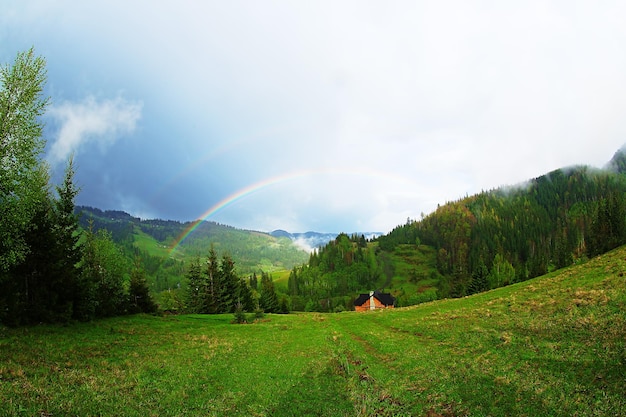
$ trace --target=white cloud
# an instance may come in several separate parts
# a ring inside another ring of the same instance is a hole
[[[51,163],[58,163],[64,161],[73,152],[77,152],[88,143],[97,143],[103,151],[122,136],[131,134],[135,129],[142,112],[142,102],[130,102],[119,96],[113,99],[106,99],[98,101],[95,97],[90,96],[79,102],[73,102],[67,101],[52,107],[49,113],[60,125],[57,136],[50,148],[48,158]]]

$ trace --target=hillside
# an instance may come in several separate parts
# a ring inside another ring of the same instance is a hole
[[[584,260],[626,243],[626,177],[623,173],[626,159],[626,154],[620,149],[604,169],[579,166],[559,169],[514,187],[509,186],[487,191],[439,206],[436,211],[418,220],[409,221],[377,239],[380,251],[394,254],[402,245],[427,246],[432,249],[436,262],[435,267],[440,278],[437,285],[437,298],[458,297],[526,280]]]
[[[145,415],[374,416],[408,415],[417,416],[626,416],[624,377],[626,373],[626,250],[625,246],[590,260],[537,278],[465,298],[437,301],[407,308],[363,313],[270,315],[249,325],[231,325],[232,315],[131,316],[68,326],[43,325],[29,328],[0,329],[0,415]]]
[[[180,222],[168,220],[142,220],[122,211],[104,211],[95,208],[80,206],[75,209],[80,215],[80,223],[83,228],[106,229],[127,257],[131,260],[138,256],[146,275],[150,290],[162,309],[171,310],[179,310],[184,307],[183,300],[187,284],[186,275],[191,261],[205,258],[212,245],[219,254],[228,254],[234,259],[237,275],[249,275],[263,271],[269,273],[289,269],[306,261],[308,254],[286,237],[274,237],[264,233],[239,229],[207,221],[199,222]],[[187,234],[191,227],[195,227],[192,233]],[[180,242],[182,235],[187,237]]]

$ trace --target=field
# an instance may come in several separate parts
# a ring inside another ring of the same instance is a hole
[[[432,302],[409,308],[362,313],[268,315],[253,324],[231,325],[232,315],[134,316],[66,326],[42,326],[14,329],[0,328],[0,415],[15,416],[117,415],[132,416],[233,416],[543,416],[626,416],[626,251],[624,247],[583,264],[555,272],[550,275],[467,298]]]

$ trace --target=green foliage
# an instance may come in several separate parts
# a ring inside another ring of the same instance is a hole
[[[139,257],[137,257],[130,275],[129,298],[128,304],[130,313],[153,313],[157,311],[157,307],[149,291],[145,273],[141,265]]]
[[[266,313],[276,313],[281,312],[281,307],[279,303],[277,295],[275,291],[273,279],[269,274],[264,272],[261,277],[261,286],[259,302],[259,307]]]
[[[304,311],[334,311],[339,304],[345,309],[352,309],[351,300],[359,291],[368,291],[373,288],[382,287],[391,280],[392,271],[384,266],[390,264],[378,261],[373,248],[369,248],[363,237],[351,236],[341,233],[337,238],[310,255],[309,264],[290,271],[287,287],[287,291],[292,300],[292,308],[301,310],[304,304]]]
[[[48,99],[41,96],[46,79],[45,59],[36,57],[32,48],[28,52],[18,53],[13,65],[0,67],[0,322],[13,325],[46,322],[65,322],[77,317],[76,302],[80,296],[78,264],[81,256],[80,252],[78,222],[74,212],[74,200],[78,192],[73,182],[74,172],[73,164],[70,158],[62,185],[56,187],[56,197],[50,190],[50,182],[47,165],[40,159],[45,143],[42,134],[42,124],[39,119],[48,104]]]
[[[85,319],[90,319],[96,317],[108,317],[123,314],[127,311],[127,291],[129,283],[127,272],[131,270],[129,260],[125,257],[113,241],[110,233],[102,229],[95,233],[90,229],[85,232],[85,239],[82,266],[82,281],[84,288],[84,293],[80,300],[81,304],[81,311]]]
[[[247,318],[242,304],[241,303],[237,303],[235,307],[234,316],[233,322],[237,324],[243,324],[247,323]]]
[[[192,262],[187,269],[187,311],[194,313],[210,314],[223,313],[233,313],[239,307],[244,311],[251,311],[255,308],[252,292],[245,281],[236,275],[234,262],[227,253],[222,256],[221,263],[218,259],[217,252],[211,246],[203,269],[198,258]]]
[[[38,213],[42,192],[46,193],[47,181],[47,171],[39,157],[45,145],[42,135],[43,125],[39,118],[44,112],[49,100],[41,95],[47,78],[44,58],[35,56],[34,49],[18,53],[13,64],[0,66],[0,280],[6,278],[3,273],[23,261],[30,250],[25,236],[31,228],[32,221]],[[42,177],[46,178],[45,184],[41,182]]]
[[[514,282],[515,278],[515,270],[511,263],[507,260],[499,253],[497,253],[494,258],[492,267],[489,273],[488,277],[489,289],[497,288],[503,286],[508,285]]]
[[[142,220],[120,211],[104,211],[94,208],[82,206],[77,209],[83,213],[81,224],[86,229],[88,220],[93,220],[94,230],[108,229],[117,243],[140,249],[142,260],[147,255],[158,258],[163,262],[169,258],[186,262],[196,257],[205,256],[208,249],[212,244],[220,253],[230,253],[241,274],[249,274],[260,270],[273,271],[291,268],[306,261],[308,254],[299,248],[288,238],[277,238],[265,233],[243,230],[209,221],[195,222],[181,222],[166,220]],[[189,235],[173,250],[175,243],[193,226],[193,232]]]

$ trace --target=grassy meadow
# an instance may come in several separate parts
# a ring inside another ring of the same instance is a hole
[[[587,262],[529,281],[463,299],[444,300],[401,309],[363,313],[268,315],[252,324],[231,325],[232,315],[130,316],[68,326],[40,326],[14,329],[0,328],[0,416],[122,415],[131,416],[592,416],[626,416],[626,249],[622,248]]]

